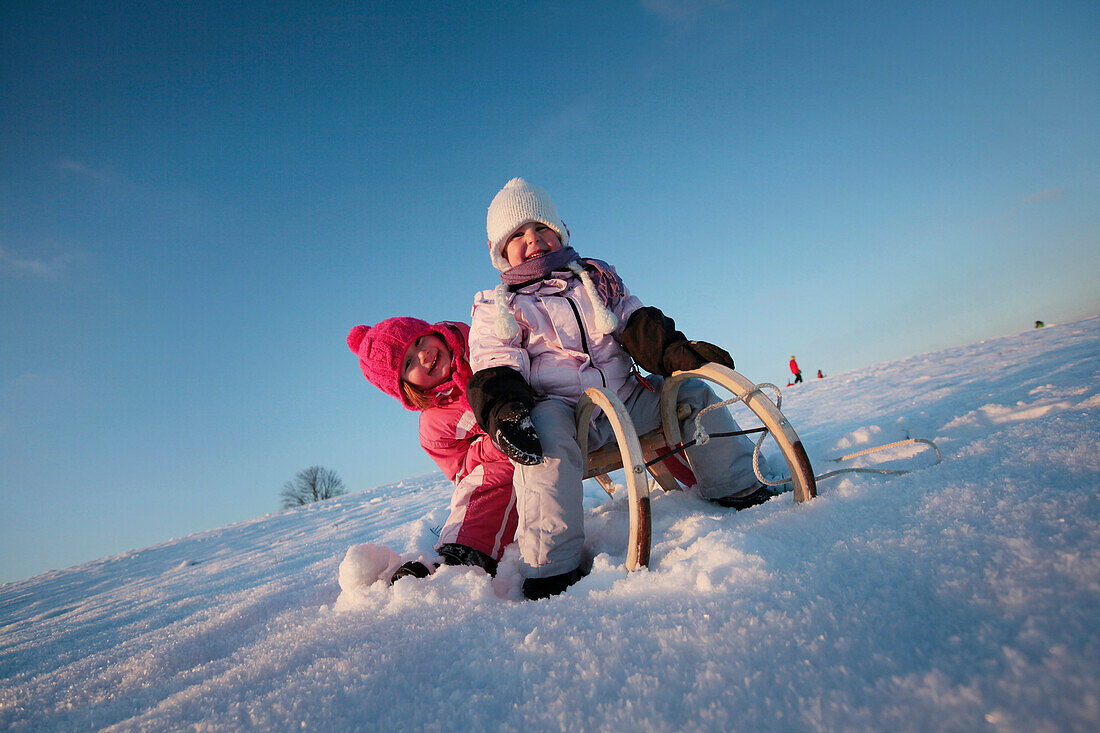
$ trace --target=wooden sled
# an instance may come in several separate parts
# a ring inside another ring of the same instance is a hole
[[[615,393],[607,388],[589,388],[577,406],[578,440],[582,453],[588,456],[583,478],[594,478],[611,494],[613,484],[606,474],[623,467],[629,499],[630,524],[626,566],[629,571],[648,566],[652,531],[648,470],[663,489],[668,491],[682,488],[662,460],[645,466],[682,441],[679,423],[686,415],[678,413],[676,399],[680,386],[688,378],[698,378],[717,383],[736,396],[761,420],[780,449],[789,469],[795,503],[805,502],[817,496],[814,473],[802,444],[794,430],[773,402],[760,392],[760,388],[732,369],[713,363],[709,363],[695,370],[677,372],[665,380],[661,393],[662,427],[639,437],[624,406]],[[598,407],[607,415],[615,433],[616,442],[591,453],[587,452],[588,428],[592,413]]]

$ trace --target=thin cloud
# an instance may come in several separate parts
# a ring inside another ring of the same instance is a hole
[[[1029,205],[1059,200],[1063,198],[1068,189],[1063,187],[1047,189],[1016,199],[1007,205],[1005,209],[999,214],[976,218],[976,223],[984,227],[994,227],[1002,225],[1024,213]]]
[[[1049,189],[1038,192],[1024,198],[1024,203],[1034,203],[1046,201],[1052,201],[1061,199],[1066,192],[1066,188],[1057,188],[1055,189]]]
[[[5,380],[0,386],[0,396],[7,397],[31,394],[36,396],[54,394],[61,388],[71,383],[73,379],[71,375],[58,372],[50,373],[27,373]]]
[[[660,18],[675,28],[682,31],[694,25],[701,18],[713,10],[720,9],[732,9],[736,4],[728,0],[641,0],[641,5],[644,10]]]
[[[566,141],[570,141],[591,127],[591,114],[588,105],[584,103],[576,103],[559,108],[556,112],[550,113],[542,117],[533,131],[527,145],[528,150],[533,149],[545,152],[552,149]]]
[[[55,280],[61,277],[73,258],[70,254],[56,255],[48,259],[34,259],[20,257],[8,251],[0,244],[0,269],[20,275],[27,275],[49,280]]]
[[[89,178],[99,182],[106,182],[111,178],[110,174],[101,169],[97,169],[75,160],[66,158],[60,160],[56,166],[59,171],[75,174]]]

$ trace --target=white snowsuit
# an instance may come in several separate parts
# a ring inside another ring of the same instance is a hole
[[[543,447],[544,461],[534,466],[515,465],[514,483],[520,515],[518,535],[524,577],[541,578],[568,572],[580,566],[584,539],[582,498],[583,459],[576,438],[575,408],[585,389],[595,386],[612,388],[624,403],[640,435],[660,425],[659,402],[660,376],[648,377],[659,392],[648,391],[632,372],[632,360],[620,344],[622,329],[642,303],[627,291],[611,308],[619,320],[619,328],[612,334],[601,334],[595,324],[595,306],[576,274],[564,270],[509,294],[507,305],[520,329],[517,336],[502,339],[496,331],[497,308],[494,290],[481,291],[475,298],[470,336],[470,362],[473,372],[503,366],[517,370],[538,395],[531,416]],[[696,488],[707,499],[747,493],[758,486],[752,467],[752,443],[743,437],[718,439],[686,451],[699,483]],[[680,387],[678,402],[692,407],[681,428],[690,436],[693,431],[693,417],[705,406],[720,401],[703,381],[689,380]],[[589,432],[589,448],[594,450],[615,438],[606,415],[593,419]],[[705,427],[714,433],[739,429],[727,410],[715,410],[704,418]]]

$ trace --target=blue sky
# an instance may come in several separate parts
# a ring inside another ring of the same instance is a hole
[[[785,384],[787,357],[796,353],[804,370],[832,375],[861,366],[1100,312],[1100,6],[1093,2],[795,3],[649,0],[601,3],[343,3],[320,9],[305,3],[3,3],[0,14],[0,582],[277,511],[281,484],[310,464],[331,467],[353,491],[435,470],[416,442],[416,417],[365,382],[343,340],[350,327],[395,315],[466,320],[474,292],[496,282],[485,245],[484,210],[502,184],[518,174],[551,191],[580,253],[611,261],[643,301],[663,308],[689,336],[723,344],[749,378]]]

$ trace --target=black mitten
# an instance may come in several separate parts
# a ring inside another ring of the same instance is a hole
[[[535,465],[543,459],[542,447],[530,417],[530,410],[533,405],[533,392],[521,374],[511,367],[499,366],[478,371],[471,378],[467,386],[467,397],[479,425],[503,453],[511,459],[523,465]]]
[[[663,358],[663,365],[669,374],[676,371],[684,371],[696,369],[707,363],[713,362],[734,369],[734,363],[730,354],[719,347],[704,341],[685,341],[671,343],[666,349]]]
[[[663,376],[667,376],[672,372],[664,367],[664,357],[670,345],[686,341],[686,337],[676,329],[675,322],[656,307],[645,306],[638,309],[632,314],[624,328],[621,338],[622,345],[629,355],[646,371]]]
[[[472,375],[467,385],[466,396],[478,424],[487,435],[493,436],[491,421],[492,415],[506,403],[518,401],[529,407],[533,405],[533,391],[518,370],[506,366],[498,366],[479,370]]]
[[[675,371],[693,370],[711,361],[734,369],[734,362],[729,353],[719,347],[704,341],[688,341],[683,333],[677,330],[674,321],[656,307],[646,306],[634,311],[622,333],[622,345],[629,355],[646,370],[662,376],[668,376]]]
[[[502,452],[512,460],[523,465],[535,465],[541,462],[543,457],[542,446],[530,416],[530,409],[519,401],[502,404],[490,417],[490,430],[489,435]]]

